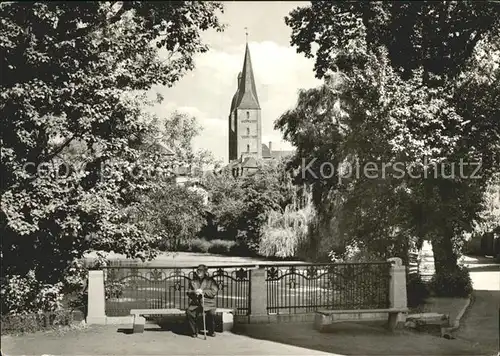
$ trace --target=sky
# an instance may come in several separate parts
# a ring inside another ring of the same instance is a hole
[[[228,163],[228,119],[231,100],[237,88],[237,77],[243,65],[246,37],[244,27],[248,27],[248,41],[261,110],[262,124],[262,143],[273,142],[273,150],[288,150],[293,147],[283,139],[280,132],[273,129],[274,123],[285,111],[294,107],[297,100],[299,89],[307,89],[318,86],[322,83],[314,77],[313,66],[313,59],[306,59],[303,54],[297,54],[295,48],[290,46],[291,29],[285,25],[284,18],[293,8],[310,4],[309,2],[285,1],[256,2],[251,1],[223,1],[225,9],[219,20],[227,26],[224,32],[209,31],[203,32],[202,39],[211,47],[208,52],[195,56],[195,69],[182,78],[171,88],[157,86],[154,90],[166,99],[153,110],[162,116],[167,116],[175,110],[194,115],[203,128],[201,134],[193,141],[194,149],[206,149],[212,152],[215,158]]]

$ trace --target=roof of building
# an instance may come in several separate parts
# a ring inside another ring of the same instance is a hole
[[[257,160],[253,157],[246,157],[241,164],[242,167],[245,168],[257,168],[258,166]]]
[[[242,109],[260,109],[260,105],[258,99],[255,82],[251,60],[249,47],[247,42],[246,46],[244,62],[242,71],[238,77],[238,88],[233,98],[231,108],[231,112],[237,108]]]

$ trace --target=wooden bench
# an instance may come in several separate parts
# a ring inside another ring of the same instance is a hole
[[[379,320],[372,318],[363,318],[361,314],[383,314],[388,313],[388,326],[389,330],[394,331],[397,325],[399,316],[400,314],[409,312],[407,308],[391,308],[389,309],[378,309],[344,310],[319,310],[315,312],[314,327],[315,329],[321,332],[325,330],[328,326],[334,323],[350,321],[354,322],[361,321],[366,321]],[[358,317],[342,318],[341,315],[349,315],[356,316]]]
[[[184,316],[186,311],[181,309],[175,308],[169,308],[167,309],[133,309],[130,311],[130,315],[133,315],[133,333],[143,333],[145,325],[145,320],[144,316],[160,315],[177,316]],[[231,329],[234,322],[234,316],[235,310],[228,308],[215,308],[215,314],[221,315],[222,319],[222,328],[227,330]]]

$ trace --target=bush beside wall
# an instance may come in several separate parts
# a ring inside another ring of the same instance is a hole
[[[409,308],[414,308],[420,305],[423,305],[430,294],[430,290],[428,285],[423,281],[420,275],[416,273],[412,273],[407,275],[407,303]]]
[[[430,286],[435,296],[440,297],[468,297],[473,290],[472,282],[468,269],[460,265],[458,268],[448,271],[442,272],[433,276],[430,282]]]
[[[75,320],[73,311],[69,310],[59,310],[54,312],[39,313],[15,315],[5,315],[1,316],[1,334],[29,333],[44,330],[54,329],[63,326],[67,326],[73,323]]]

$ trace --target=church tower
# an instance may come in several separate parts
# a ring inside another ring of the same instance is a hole
[[[252,157],[258,160],[262,159],[261,118],[261,109],[258,99],[251,61],[248,43],[246,45],[245,54],[242,72],[239,73],[237,83],[237,90],[232,99],[229,117],[229,162],[246,158],[247,157]]]

